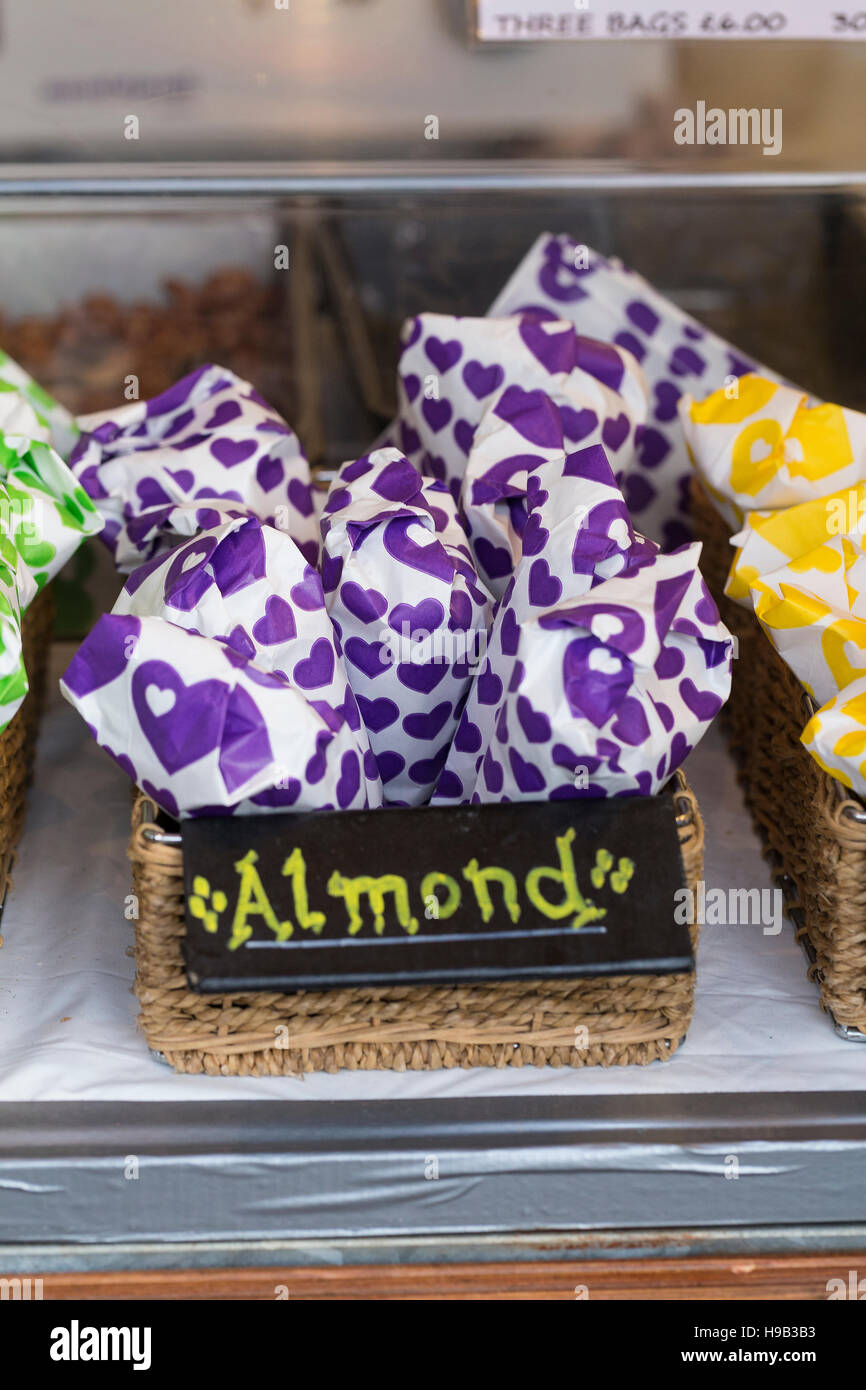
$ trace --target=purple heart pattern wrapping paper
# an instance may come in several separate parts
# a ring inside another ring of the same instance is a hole
[[[293,664],[308,654],[314,643],[325,636],[333,648],[333,629],[326,612],[320,575],[285,534],[251,516],[231,519],[141,566],[129,577],[115,605],[114,613],[163,616],[169,621],[206,636],[218,638],[263,669],[276,670],[292,676]],[[330,699],[336,651],[327,659],[332,678],[310,688],[325,689]]]
[[[398,380],[399,412],[384,446],[344,465],[322,502],[295,434],[249,385],[218,366],[203,367],[157,398],[85,418],[69,464],[105,522],[105,535],[120,568],[132,572],[113,613],[98,623],[64,676],[63,689],[101,743],[166,811],[180,815],[648,794],[660,789],[700,737],[730,691],[731,642],[697,569],[700,547],[683,543],[690,468],[677,414],[680,395],[702,396],[753,366],[626,270],[562,238],[541,237],[485,319],[423,314],[405,324]],[[654,529],[671,554],[633,529],[631,512]]]
[[[515,530],[521,552],[497,608],[479,579],[454,499],[445,484],[423,477],[398,450],[383,449],[344,466],[329,491],[322,518],[322,570],[315,570],[287,535],[247,515],[229,517],[142,565],[129,579],[113,613],[100,620],[65,674],[61,688],[101,744],[149,795],[174,816],[361,807],[479,801],[650,794],[662,786],[700,737],[729,692],[731,643],[697,570],[698,544],[666,556],[634,530],[603,446],[595,444],[569,452],[557,448],[522,472],[517,490],[525,518]]]
[[[526,398],[538,390],[559,393],[569,405],[563,421],[572,446],[598,439],[605,445],[615,472],[630,466],[648,409],[646,381],[632,354],[622,348],[580,337],[570,322],[528,316],[508,318],[464,318],[426,313],[408,321],[403,330],[403,346],[398,371],[398,418],[389,431],[389,439],[425,474],[446,482],[457,496],[480,419],[495,400],[495,409],[518,430],[525,415],[524,447],[530,450],[544,441],[531,433],[532,401]]]
[[[159,617],[115,613],[103,616],[82,645],[62,679],[61,691],[87,722],[95,738],[138,785],[172,816],[256,814],[289,810],[362,809],[369,802],[355,725],[359,722],[279,673],[261,668],[222,641],[195,633]],[[366,778],[376,781],[371,759]]]
[[[312,564],[317,560],[318,538],[309,467],[295,434],[250,384],[217,365],[206,365],[149,401],[133,402],[116,410],[80,417],[81,435],[70,455],[70,468],[105,519],[103,536],[124,573],[172,546],[178,537],[171,522],[179,518],[191,523],[196,514],[188,505],[195,502],[204,514],[200,527],[207,528],[207,508],[239,507],[289,534]]]
[[[384,448],[344,466],[330,488],[322,519],[322,573],[329,613],[340,635],[348,678],[359,704],[382,779],[386,804],[418,805],[428,800],[447,756],[462,704],[484,646],[491,613],[490,596],[478,581],[465,532],[449,490],[439,481],[422,478],[415,466],[395,449]]]
[[[756,370],[776,382],[783,380],[764,367],[754,363],[658,292],[638,274],[563,235],[540,235],[492,305],[490,315],[501,316],[530,312],[569,320],[579,331],[629,352],[641,364],[650,392],[649,414],[633,457],[627,460],[620,480],[631,515],[640,529],[670,550],[689,539],[689,492],[691,469],[677,413],[679,397],[686,391],[699,400],[725,385],[727,380]]]
[[[571,418],[574,412],[568,398],[558,393],[548,394],[539,389],[525,393],[519,414],[502,410],[500,397],[494,397],[478,425],[461,490],[461,503],[479,576],[497,599],[503,597],[521,553],[534,553],[546,538],[545,525],[568,528],[568,544],[580,534],[582,573],[591,574],[595,565],[604,576],[617,572],[619,565],[604,567],[606,557],[637,544],[622,494],[616,483],[596,424],[586,432],[587,442],[576,448],[568,435],[575,432]],[[598,545],[592,546],[590,532],[599,527]],[[534,515],[527,534],[531,497]],[[551,515],[547,489],[554,489]],[[585,516],[590,507],[594,511],[591,525]]]
[[[355,741],[364,799],[358,804],[372,807],[382,804],[381,784],[358,707],[346,677],[339,639],[327,612],[321,577],[287,535],[253,518],[236,518],[177,547],[168,556],[156,558],[131,575],[115,605],[114,613],[164,616],[166,620],[206,637],[216,638],[253,664],[258,671],[274,671],[306,698],[315,712],[338,732],[345,722]]]
[[[484,664],[472,687],[432,801],[440,803],[650,794],[659,789],[698,741],[729,694],[732,644],[697,568],[701,547],[695,543],[667,556],[634,532],[602,448],[594,446],[541,466],[529,474],[529,518],[522,536],[523,552],[495,616]]]

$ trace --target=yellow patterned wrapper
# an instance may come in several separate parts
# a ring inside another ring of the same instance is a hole
[[[866,675],[853,681],[818,710],[806,726],[801,736],[801,741],[815,760],[833,777],[862,798],[866,797]]]
[[[768,638],[820,708],[802,733],[802,744],[828,773],[858,794],[866,794],[866,416],[831,403],[812,403],[804,393],[753,374],[732,382],[700,403],[683,396],[678,407],[692,463],[720,512],[739,533],[732,537],[734,554],[726,586],[727,596],[753,609]]]
[[[745,606],[751,605],[774,647],[820,705],[852,681],[866,674],[866,511],[866,483],[825,497],[768,513],[750,513],[741,532],[733,538],[735,553],[725,592]]]
[[[866,415],[829,403],[810,403],[810,398],[798,389],[752,374],[731,381],[701,402],[687,395],[681,397],[678,408],[690,456],[704,486],[729,524],[738,528],[750,512],[788,507],[855,485],[866,476]]]

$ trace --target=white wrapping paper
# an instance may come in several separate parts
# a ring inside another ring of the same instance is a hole
[[[382,779],[386,804],[418,805],[429,799],[448,752],[464,698],[484,650],[491,607],[489,594],[479,583],[452,496],[440,482],[422,479],[416,468],[395,449],[382,449],[345,466],[331,487],[322,520],[323,574],[329,612],[340,634],[348,678],[357,697]]]
[[[543,234],[538,238],[494,302],[489,314],[500,316],[526,312],[545,313],[572,322],[580,333],[610,343],[633,355],[640,364],[650,392],[649,413],[633,458],[627,461],[620,481],[632,517],[640,530],[668,550],[690,539],[689,510],[690,463],[677,416],[678,399],[684,391],[698,399],[751,371],[760,370],[763,376],[779,381],[769,369],[757,365],[652,287],[646,280],[616,259],[609,260],[565,235]]]
[[[732,643],[697,569],[701,547],[695,543],[667,556],[632,531],[602,448],[595,446],[537,468],[530,476],[529,519],[522,535],[523,552],[494,619],[486,660],[472,688],[434,796],[436,802],[490,801],[651,794],[664,784],[705,731],[729,693]]]
[[[381,784],[356,702],[346,680],[338,641],[325,608],[321,578],[287,536],[251,518],[229,520],[141,567],[127,583],[111,615],[102,619],[86,640],[63,679],[62,691],[92,727],[97,740],[170,815],[250,814],[291,809],[360,808],[382,804]]]
[[[711,495],[721,515],[736,528],[752,510],[774,510],[806,502],[857,484],[866,474],[866,416],[831,403],[811,404],[805,393],[752,373],[699,402],[684,394],[678,407],[686,441],[705,490]]]
[[[398,374],[398,420],[390,433],[402,452],[426,474],[446,482],[457,496],[480,418],[491,408],[520,434],[519,448],[525,453],[547,441],[547,429],[536,408],[536,392],[558,393],[563,399],[562,425],[572,446],[599,441],[604,444],[615,472],[626,468],[634,458],[635,445],[647,415],[647,389],[643,374],[631,354],[618,347],[580,337],[569,322],[531,317],[498,319],[423,314],[405,324]]]
[[[495,396],[478,425],[461,490],[461,502],[479,575],[496,598],[502,598],[521,553],[535,553],[546,524],[570,527],[575,537],[580,533],[581,575],[591,574],[617,546],[625,548],[635,543],[635,533],[597,429],[590,432],[589,442],[576,447],[566,434],[570,404],[561,393],[528,392],[519,419],[507,418],[496,408],[499,398]],[[524,535],[530,511],[530,496],[535,516],[528,535]],[[599,545],[591,546],[591,531],[599,531]],[[574,584],[570,570],[563,575],[566,585]],[[521,430],[528,431],[534,442],[530,448]],[[601,569],[605,577],[617,569]],[[586,514],[593,509],[591,522]]]
[[[112,550],[119,569],[126,572],[176,543],[171,519],[195,513],[175,510],[178,504],[197,503],[200,512],[196,529],[208,529],[215,522],[209,509],[239,508],[289,534],[312,564],[317,560],[318,539],[308,464],[295,434],[252,386],[226,369],[210,364],[187,376],[158,397],[78,419],[82,434],[69,458],[73,471],[106,520],[103,538]]]

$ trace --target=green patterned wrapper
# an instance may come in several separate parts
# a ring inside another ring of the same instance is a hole
[[[6,727],[22,703],[29,687],[23,659],[21,626],[24,612],[38,591],[56,575],[86,537],[100,532],[103,522],[92,502],[77,482],[51,441],[56,437],[57,421],[31,402],[30,395],[40,389],[30,381],[27,396],[0,381],[0,731]],[[0,369],[5,372],[12,359],[7,359]]]
[[[0,392],[14,392],[20,395],[31,407],[39,423],[48,433],[48,441],[62,458],[66,460],[74,445],[80,432],[71,413],[58,401],[46,391],[9,355],[0,350]]]
[[[35,581],[25,561],[7,534],[1,534],[0,539],[0,730],[4,729],[20,706],[28,690],[28,680],[22,653],[21,628],[24,610],[37,592]],[[0,506],[9,505],[5,487],[0,483]]]

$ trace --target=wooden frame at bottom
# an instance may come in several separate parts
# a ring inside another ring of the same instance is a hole
[[[444,1264],[342,1266],[338,1268],[292,1267],[44,1274],[41,1293],[45,1300],[291,1300],[314,1301],[595,1300],[827,1300],[829,1280],[847,1280],[849,1270],[866,1268],[866,1251],[837,1254],[594,1261],[483,1262]]]

